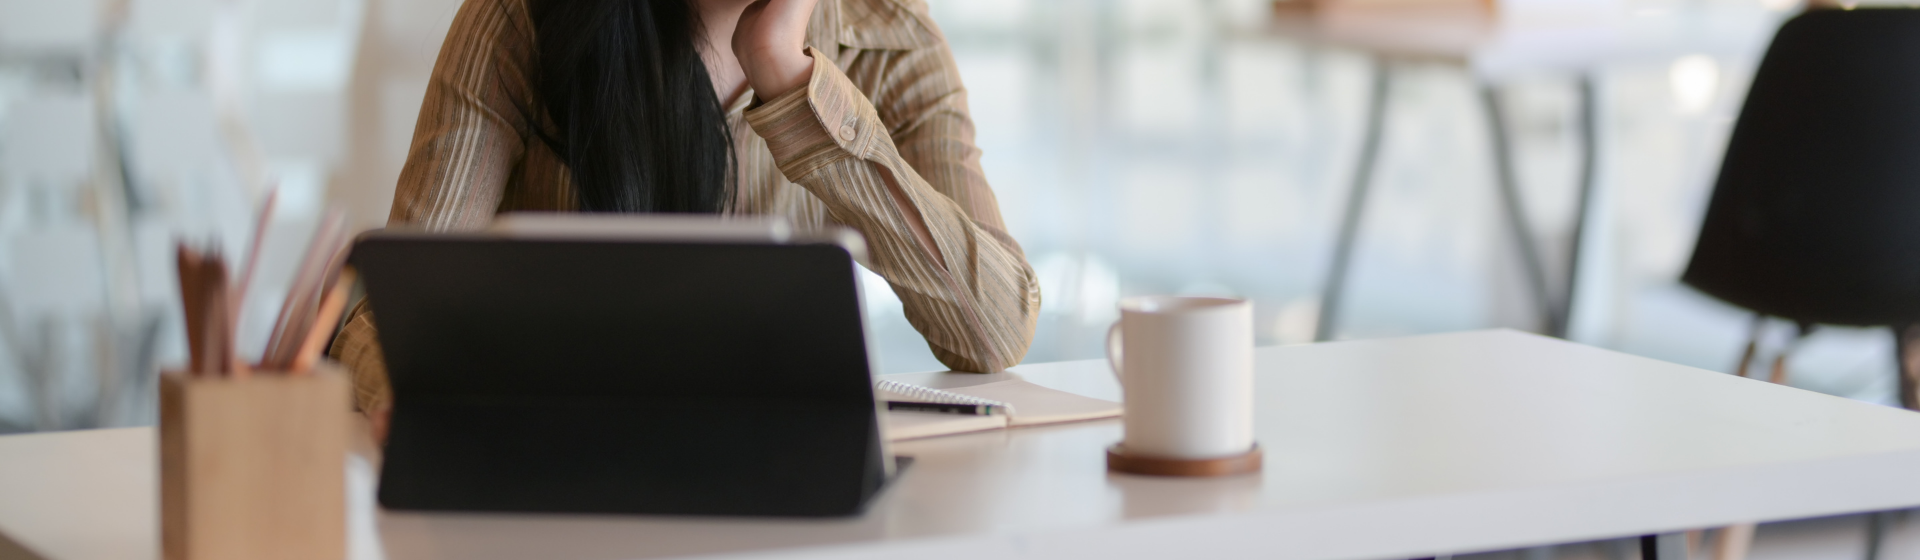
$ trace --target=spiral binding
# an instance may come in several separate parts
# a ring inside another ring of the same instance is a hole
[[[883,391],[927,402],[950,404],[969,404],[996,407],[1011,415],[1014,407],[1009,403],[915,385],[889,380],[876,381],[876,387]]]

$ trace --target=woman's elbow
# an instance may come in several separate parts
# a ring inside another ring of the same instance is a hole
[[[999,310],[991,324],[977,324],[979,341],[968,349],[955,351],[937,347],[933,348],[936,358],[953,371],[983,373],[999,372],[1018,364],[1024,359],[1034,338],[1041,302],[1041,296],[1037,279],[1028,269],[1010,292],[1013,296],[997,305],[989,304],[987,308]]]

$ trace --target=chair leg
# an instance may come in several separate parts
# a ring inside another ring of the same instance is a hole
[[[1911,410],[1920,410],[1920,323],[1911,323],[1893,327],[1896,340],[1896,355],[1898,367],[1898,383],[1899,401],[1902,407]]]
[[[1787,380],[1786,360],[1791,353],[1813,333],[1815,325],[1803,322],[1796,322],[1795,326],[1794,337],[1776,354],[1768,380],[1771,383],[1785,385]]]
[[[1707,548],[1707,556],[1712,560],[1744,560],[1750,548],[1756,525],[1749,523],[1721,527],[1711,535]],[[1749,341],[1733,374],[1745,377],[1757,356],[1760,339],[1764,331],[1766,316],[1762,314],[1755,314],[1750,328]],[[1779,383],[1784,380],[1784,352],[1781,358],[1776,359],[1769,381]]]
[[[1920,322],[1893,326],[1893,333],[1896,339],[1897,388],[1900,405],[1909,410],[1920,410]],[[1877,512],[1868,515],[1865,555],[1866,560],[1879,560],[1890,512]]]
[[[1755,314],[1750,330],[1749,341],[1745,348],[1738,366],[1732,373],[1738,376],[1746,377],[1757,352],[1759,340],[1762,334],[1766,319],[1765,314]]]
[[[1711,545],[1710,560],[1744,560],[1750,550],[1755,530],[1757,525],[1750,523],[1733,525],[1723,528],[1714,535]]]

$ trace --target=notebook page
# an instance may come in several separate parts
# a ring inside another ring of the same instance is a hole
[[[1049,388],[1019,379],[1015,379],[965,387],[944,389],[950,392],[1010,403],[1014,409],[1009,425],[1026,426],[1118,417],[1122,411],[1121,403],[1088,397]]]
[[[1008,417],[1003,415],[968,415],[913,411],[886,411],[882,434],[888,441],[896,441],[1006,428],[1008,424]]]

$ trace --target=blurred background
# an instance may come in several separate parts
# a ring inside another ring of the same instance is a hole
[[[1235,295],[1255,300],[1260,344],[1286,344],[1499,327],[1564,334],[1572,340],[1713,370],[1732,370],[1748,335],[1751,316],[1678,284],[1748,79],[1777,25],[1802,9],[1791,0],[1516,0],[1495,18],[1432,14],[1409,18],[1334,17],[1298,0],[930,0],[933,17],[948,35],[969,90],[985,167],[1012,230],[1042,278],[1045,304],[1029,362],[1097,358],[1119,296],[1156,293]],[[272,184],[281,192],[262,274],[244,309],[242,347],[260,347],[297,254],[325,207],[341,207],[360,228],[382,226],[430,71],[459,0],[0,0],[0,433],[152,423],[154,372],[185,360],[170,246],[177,239],[210,241],[240,255],[257,206]],[[1791,385],[1871,402],[1893,403],[1893,338],[1884,331],[1829,328],[1817,332],[1787,363]],[[869,312],[885,373],[940,369],[878,276],[866,276]],[[1343,223],[1354,232],[1336,306],[1324,305]],[[1356,174],[1371,174],[1359,212],[1351,212]],[[1512,191],[1501,191],[1501,160],[1510,162]]]
[[[1757,62],[1778,25],[1804,8],[1794,0],[1503,0],[1495,17],[1480,0],[1341,0],[1350,10],[1305,0],[928,0],[967,81],[985,167],[1011,229],[1042,279],[1045,304],[1028,362],[1097,358],[1120,296],[1169,293],[1240,296],[1255,301],[1258,342],[1268,345],[1503,327],[1564,336],[1580,342],[1717,371],[1733,370],[1754,324],[1751,315],[1679,284],[1730,132]],[[277,187],[279,200],[259,276],[242,311],[241,347],[261,348],[297,255],[327,207],[343,208],[359,229],[382,226],[432,66],[459,0],[0,0],[0,433],[152,424],[156,372],[186,359],[171,251],[175,239],[209,242],[239,256],[263,195]],[[1883,405],[1895,403],[1893,339],[1885,330],[1821,328],[1788,358],[1788,384]],[[882,371],[942,370],[879,277],[862,280]],[[1763,526],[1753,558],[1857,557],[1859,517]],[[1904,527],[1889,546],[1920,551],[1920,530]],[[1791,338],[1786,324],[1761,324],[1776,348]]]

